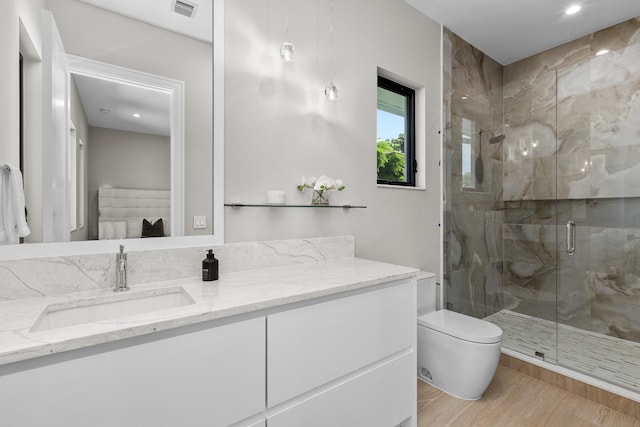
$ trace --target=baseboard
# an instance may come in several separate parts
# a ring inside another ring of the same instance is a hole
[[[640,419],[640,402],[631,399],[601,388],[553,371],[510,355],[503,353],[500,359],[500,364],[559,388],[567,391],[573,394],[590,400],[634,418]]]

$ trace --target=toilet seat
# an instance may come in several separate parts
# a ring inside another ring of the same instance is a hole
[[[502,338],[502,330],[497,326],[485,320],[478,319],[448,310],[440,310],[421,315],[416,319],[419,325],[432,329],[463,340],[478,343],[488,344],[501,342]]]

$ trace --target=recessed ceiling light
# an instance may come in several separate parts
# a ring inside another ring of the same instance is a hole
[[[573,5],[569,7],[568,7],[565,12],[567,15],[571,15],[576,13],[581,10],[581,6],[579,5]]]
[[[604,50],[599,50],[596,54],[596,56],[600,56],[606,54],[610,52],[610,50],[606,49],[602,49]]]
[[[142,117],[139,115],[141,114],[136,113],[135,114],[134,112],[133,117],[138,118]]]

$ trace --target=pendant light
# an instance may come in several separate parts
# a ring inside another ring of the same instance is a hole
[[[289,0],[286,0],[286,35],[285,40],[282,44],[280,48],[280,55],[283,61],[288,62],[292,61],[295,54],[295,46],[289,41]]]
[[[325,86],[324,93],[327,98],[332,101],[336,100],[338,96],[338,91],[337,87],[333,81],[334,65],[333,35],[333,24],[334,4],[334,0],[331,0],[330,25],[330,69],[331,79],[330,83]]]

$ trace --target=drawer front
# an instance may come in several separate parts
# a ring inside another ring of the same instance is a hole
[[[397,425],[412,416],[416,404],[413,389],[415,385],[415,378],[412,354],[408,354],[336,387],[328,390],[268,418],[268,427],[351,427],[356,426],[379,427],[388,427]]]
[[[86,354],[85,349],[74,351],[78,355],[74,359],[0,376],[0,425],[28,427],[113,427],[153,426],[157,427],[225,426],[263,412],[265,399],[265,317],[245,321],[184,334],[95,354]]]
[[[413,347],[413,332],[415,324],[414,280],[404,280],[394,286],[295,309],[267,317],[267,361],[268,383],[267,397],[269,408],[344,376],[402,350]]]

